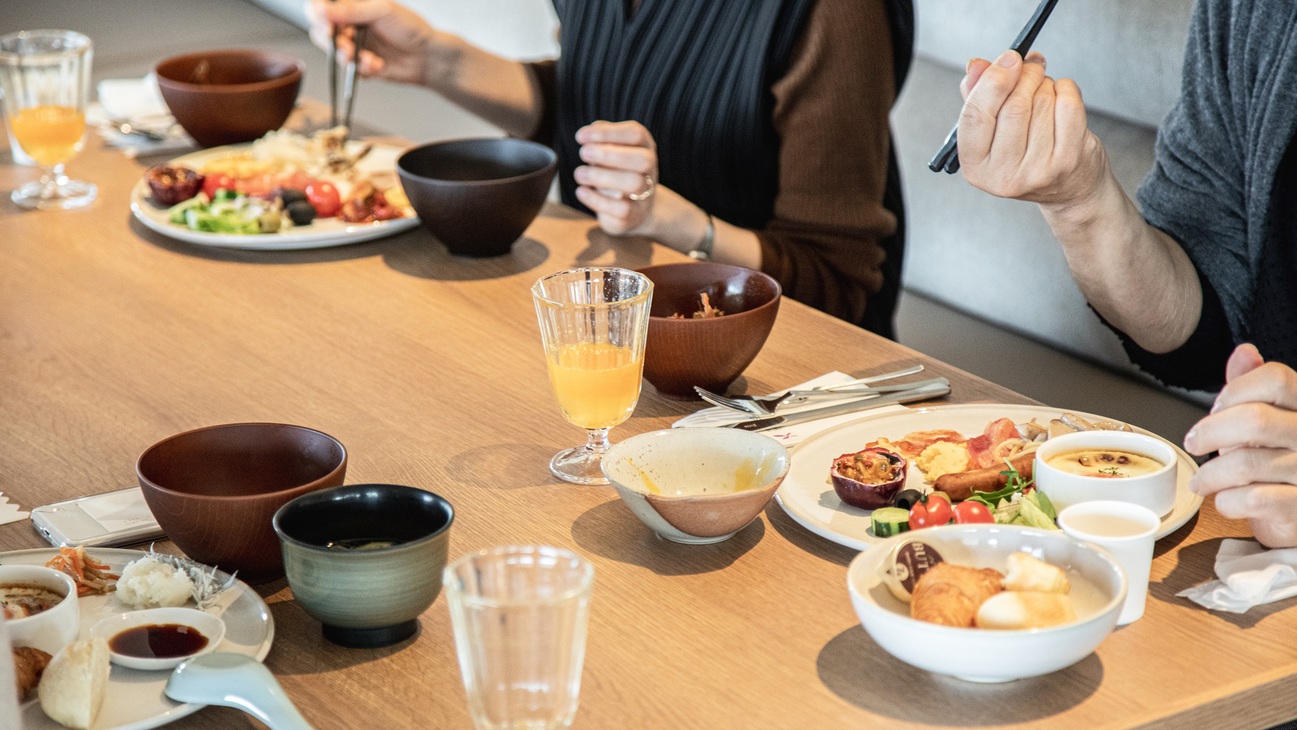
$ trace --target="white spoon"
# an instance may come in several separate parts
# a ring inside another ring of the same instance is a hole
[[[173,671],[165,690],[167,696],[178,702],[234,707],[250,714],[274,730],[313,730],[289,699],[271,672],[259,662],[248,656],[230,653],[212,653],[199,656],[182,663]]]

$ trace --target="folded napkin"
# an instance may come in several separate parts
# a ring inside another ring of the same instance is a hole
[[[9,499],[0,491],[0,524],[5,524],[25,519],[29,517],[29,513],[24,511],[20,511],[18,505],[9,503]]]
[[[849,413],[796,424],[790,426],[761,432],[778,440],[788,446],[798,443],[824,430],[861,418],[863,413]],[[673,423],[672,428],[720,427],[758,418],[729,409],[714,406],[702,409]],[[838,385],[850,382],[856,378],[844,373],[835,371],[771,394],[778,395],[790,390],[798,390]],[[802,411],[823,407],[830,404],[822,400],[815,400],[803,405],[781,407],[778,415],[792,415]],[[872,414],[908,410],[903,405],[891,405],[872,409],[867,412]]]
[[[149,155],[182,151],[197,147],[196,143],[175,122],[160,94],[155,77],[151,75],[137,79],[105,79],[97,85],[98,103],[90,105],[87,110],[87,122],[96,128],[103,139],[111,146],[122,149],[128,156]],[[156,140],[136,134],[124,134],[117,130],[119,122],[128,122],[137,127],[164,133],[166,139]]]
[[[1250,540],[1224,539],[1216,558],[1215,571],[1218,579],[1192,587],[1177,594],[1210,609],[1242,614],[1252,607],[1297,595],[1297,548],[1276,549],[1272,550]]]

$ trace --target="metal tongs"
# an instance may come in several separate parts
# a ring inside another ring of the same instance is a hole
[[[330,127],[336,127],[340,124],[345,128],[344,140],[351,135],[352,122],[359,69],[359,56],[364,45],[368,28],[364,24],[353,27],[353,51],[346,65],[346,77],[341,106],[345,108],[345,116],[339,120],[339,82],[338,41],[340,33],[339,25],[333,24],[331,38],[329,74],[330,100]]]
[[[1031,18],[1014,41],[1010,48],[1023,57],[1029,52],[1037,36],[1052,12],[1058,0],[1042,0]],[[956,122],[943,145],[929,163],[929,168],[934,172],[944,171],[949,174],[955,174],[960,168],[957,144],[958,121]]]

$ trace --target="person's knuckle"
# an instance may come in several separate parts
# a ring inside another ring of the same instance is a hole
[[[1014,125],[1024,125],[1030,122],[1033,110],[1031,101],[1021,96],[1016,95],[1009,98],[1002,107],[999,116],[1000,122]]]

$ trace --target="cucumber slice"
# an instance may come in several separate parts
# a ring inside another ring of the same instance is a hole
[[[884,507],[873,511],[871,517],[871,526],[876,537],[889,537],[909,530],[909,512],[904,509],[893,507]]]

